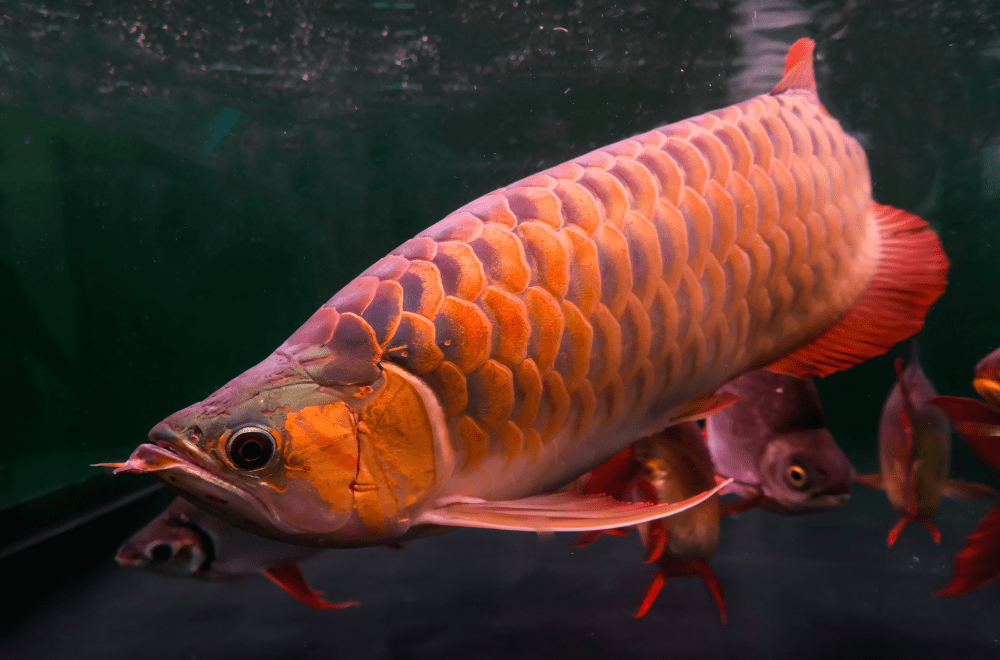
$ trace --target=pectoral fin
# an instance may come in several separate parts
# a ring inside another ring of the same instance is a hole
[[[445,503],[416,517],[413,523],[520,531],[549,532],[570,532],[593,531],[636,525],[679,513],[701,503],[714,495],[730,481],[681,502],[670,504],[625,503],[606,496],[583,495],[569,491],[533,496],[513,501],[489,501],[468,499]]]
[[[321,599],[323,593],[312,589],[308,586],[298,566],[294,561],[273,567],[263,571],[264,575],[296,599],[314,609],[341,609],[358,605],[356,601],[341,603],[334,603]]]
[[[931,404],[941,407],[951,418],[955,427],[984,459],[996,469],[1000,470],[1000,412],[978,400],[961,397],[939,396],[930,400]]]
[[[741,397],[731,392],[724,391],[689,401],[673,412],[669,420],[670,425],[703,419],[723,410],[735,403]]]
[[[953,479],[949,479],[941,482],[941,494],[946,497],[961,500],[981,499],[995,497],[1000,495],[996,490],[983,484],[962,481]]]
[[[884,489],[884,479],[882,474],[878,473],[872,474],[858,475],[855,480],[858,483],[874,489]]]

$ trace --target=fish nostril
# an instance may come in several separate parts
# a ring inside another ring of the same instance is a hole
[[[172,546],[169,544],[161,543],[156,545],[149,550],[149,555],[154,562],[164,563],[170,561],[174,553]]]
[[[161,447],[165,444],[176,442],[178,435],[172,428],[162,421],[150,430],[148,437],[152,442]]]

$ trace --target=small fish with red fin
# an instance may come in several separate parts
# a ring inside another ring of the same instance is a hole
[[[871,487],[884,489],[892,506],[899,514],[899,520],[889,533],[887,543],[891,548],[907,524],[915,520],[927,529],[938,544],[942,535],[933,522],[943,496],[965,499],[987,495],[990,490],[980,485],[949,479],[950,457],[950,422],[944,410],[930,401],[938,395],[918,362],[917,343],[913,342],[909,361],[904,368],[903,359],[895,360],[897,380],[883,408],[879,429],[880,474],[860,476],[857,481]]]
[[[964,397],[941,396],[934,398],[931,402],[946,410],[956,428],[988,464],[1000,473],[1000,349],[996,349],[977,364],[973,384],[976,390],[987,403]],[[1000,506],[996,506],[982,519],[956,558],[953,578],[948,585],[935,593],[944,596],[961,595],[972,591],[1000,577]]]
[[[694,422],[686,422],[669,427],[660,433],[638,441],[581,480],[583,492],[591,494],[603,493],[624,501],[662,503],[680,502],[717,484],[711,460],[699,426]],[[723,624],[726,620],[726,611],[719,581],[707,563],[716,553],[720,530],[720,503],[717,495],[698,505],[669,517],[636,526],[647,553],[646,563],[656,563],[659,569],[646,591],[635,617],[642,617],[647,613],[667,580],[672,577],[700,576],[718,603]],[[602,532],[582,534],[574,546],[581,547],[593,542]],[[627,530],[620,529],[603,532],[615,535],[627,535]]]
[[[116,558],[120,565],[163,575],[211,580],[238,580],[250,575],[261,573],[301,602],[315,609],[341,609],[357,604],[356,602],[332,603],[321,598],[323,593],[310,589],[296,562],[321,552],[320,548],[299,546],[274,541],[240,530],[198,508],[179,496],[168,508],[132,536],[119,548]]]
[[[726,490],[746,499],[745,509],[754,504],[768,511],[788,514],[827,510],[841,506],[848,500],[855,470],[828,430],[819,394],[812,380],[757,370],[743,375],[724,386],[720,392],[728,392],[740,398],[736,403],[706,419],[706,433],[709,451],[717,474],[736,479]]]

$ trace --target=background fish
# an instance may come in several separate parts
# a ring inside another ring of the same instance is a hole
[[[902,359],[895,360],[897,380],[883,408],[879,428],[880,475],[862,475],[857,481],[872,487],[884,488],[890,502],[901,518],[889,532],[887,544],[891,547],[909,522],[916,521],[928,529],[936,543],[940,543],[940,534],[933,521],[943,495],[959,498],[982,497],[990,491],[979,485],[948,479],[950,460],[950,426],[947,413],[931,402],[938,394],[920,367],[916,342],[913,342],[909,361],[904,368]]]
[[[712,393],[745,371],[764,367],[799,376],[830,373],[878,354],[921,327],[925,313],[944,288],[948,262],[934,233],[917,217],[873,202],[865,154],[818,102],[812,67],[813,41],[804,38],[790,49],[783,77],[772,93],[612,144],[477,199],[393,251],[340,291],[269,357],[206,399],[162,421],[119,471],[154,472],[221,517],[271,538],[332,547],[388,543],[418,533],[427,524],[525,530],[595,530],[637,524],[693,506],[713,493],[680,504],[645,507],[555,491],[636,441],[675,423],[709,414],[729,401]]]
[[[319,553],[320,549],[281,543],[242,531],[196,507],[182,498],[176,498],[167,509],[128,539],[119,549],[116,558],[121,565],[163,575],[211,580],[237,580],[253,574],[262,573],[295,598],[315,609],[341,609],[357,603],[332,603],[321,599],[322,593],[309,588],[296,562]]]
[[[979,362],[975,369],[974,388],[990,405],[972,399],[960,397],[940,396],[932,399],[932,403],[944,409],[951,418],[956,428],[982,457],[988,463],[1000,473],[1000,348]],[[980,522],[956,558],[953,578],[948,585],[935,593],[945,596],[960,595],[975,590],[1000,576],[1000,505],[992,509]]]
[[[739,396],[737,403],[705,420],[709,451],[717,473],[735,480],[727,489],[767,510],[779,513],[799,513],[832,509],[841,506],[848,500],[851,484],[856,475],[854,469],[827,429],[826,419],[817,389],[811,380],[758,370],[743,375],[727,384],[721,390]]]

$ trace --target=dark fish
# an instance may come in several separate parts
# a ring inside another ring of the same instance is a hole
[[[949,417],[944,410],[930,401],[938,395],[918,362],[917,343],[913,342],[909,361],[904,368],[902,359],[895,360],[897,382],[891,390],[883,409],[879,427],[879,442],[880,474],[859,476],[858,481],[872,487],[883,488],[892,506],[899,514],[899,520],[889,533],[887,543],[891,547],[909,522],[916,521],[928,529],[937,544],[941,534],[933,522],[943,495],[959,498],[981,497],[985,494],[982,486],[948,478],[951,450]]]
[[[296,562],[321,552],[318,548],[298,546],[266,539],[238,529],[196,507],[182,498],[177,498],[166,510],[133,535],[119,548],[116,559],[123,566],[175,577],[189,577],[208,580],[237,580],[253,574],[263,574],[299,601],[316,609],[340,609],[357,603],[332,603],[321,599],[322,593],[312,590],[306,583]]]
[[[855,476],[854,469],[827,429],[826,420],[817,389],[810,379],[803,379],[759,370],[745,374],[725,385],[721,390],[740,397],[731,407],[706,418],[706,431],[709,449],[717,474],[736,480],[727,489],[770,511],[789,514],[832,509],[843,505],[849,498],[850,487]]]

